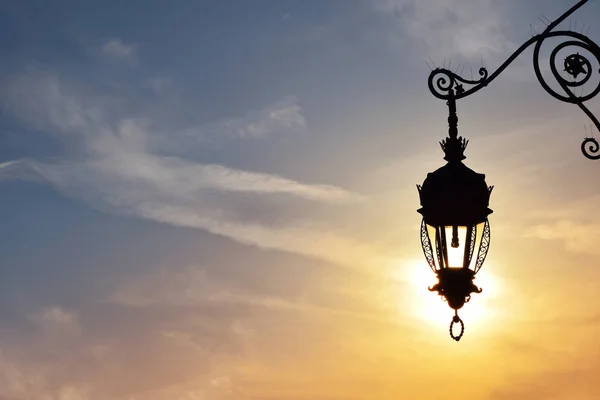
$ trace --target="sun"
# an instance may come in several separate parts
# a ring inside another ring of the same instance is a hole
[[[400,262],[395,265],[396,270],[394,274],[403,281],[407,283],[409,288],[409,306],[406,310],[406,304],[402,305],[403,311],[429,324],[437,326],[447,326],[452,317],[455,313],[442,298],[435,292],[431,292],[427,289],[437,282],[436,276],[424,261],[413,260],[408,262]],[[469,303],[465,304],[463,308],[458,311],[464,322],[472,326],[480,326],[490,323],[494,317],[493,299],[497,296],[499,283],[497,278],[484,268],[476,275],[475,284],[484,290],[481,294],[474,293]]]

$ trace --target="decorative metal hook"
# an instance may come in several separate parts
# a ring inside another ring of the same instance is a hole
[[[534,44],[533,61],[534,72],[541,86],[553,97],[561,101],[577,105],[590,119],[600,132],[600,120],[586,107],[585,102],[595,97],[600,91],[600,79],[597,84],[589,93],[577,95],[573,90],[583,87],[592,77],[593,72],[592,64],[588,58],[573,49],[571,53],[564,58],[561,69],[571,80],[564,77],[557,66],[557,56],[560,51],[569,47],[575,47],[590,53],[600,64],[600,47],[585,35],[574,31],[554,31],[552,30],[589,0],[581,0],[553,22],[549,23],[543,33],[535,35],[524,43],[495,71],[490,75],[485,67],[479,68],[479,79],[466,79],[447,68],[435,68],[429,75],[428,84],[430,91],[435,97],[452,102],[470,95],[485,87],[506,69],[525,49]],[[550,69],[554,78],[565,94],[558,93],[550,87],[542,75],[539,62],[539,53],[545,39],[559,37],[566,40],[558,45],[552,50],[549,60]],[[600,144],[594,137],[587,137],[582,141],[581,150],[585,157],[592,160],[600,160]],[[600,76],[600,71],[596,71]]]

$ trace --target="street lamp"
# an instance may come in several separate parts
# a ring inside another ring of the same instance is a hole
[[[530,45],[535,44],[533,55],[534,71],[539,82],[550,95],[559,100],[576,105],[588,116],[599,132],[600,122],[589,110],[584,103],[600,93],[600,82],[587,94],[583,93],[583,86],[588,83],[593,72],[592,63],[580,51],[590,53],[600,63],[600,48],[582,32],[552,30],[589,0],[581,0],[553,22],[546,20],[547,28],[540,34],[536,34],[522,45],[495,71],[490,75],[485,67],[479,68],[479,80],[467,79],[446,68],[433,69],[428,80],[429,89],[434,96],[447,102],[449,109],[449,136],[440,143],[445,155],[446,165],[429,174],[422,185],[417,185],[421,206],[418,212],[423,216],[420,233],[421,243],[426,260],[438,279],[438,283],[428,289],[438,293],[455,312],[450,327],[450,336],[458,342],[464,333],[464,324],[457,312],[470,300],[471,294],[482,292],[474,283],[475,276],[484,263],[490,244],[490,229],[488,216],[493,211],[488,208],[490,195],[493,188],[487,186],[484,175],[475,172],[462,163],[468,140],[458,136],[458,118],[456,112],[456,101],[478,91],[490,83]],[[564,93],[560,93],[551,88],[542,76],[539,63],[539,54],[544,39],[558,37],[566,39],[552,50],[549,59],[551,72]],[[585,157],[592,160],[600,160],[600,145],[594,137],[585,137],[581,145],[581,150]],[[578,48],[564,58],[561,67],[557,67],[557,55],[569,46]],[[460,324],[460,334],[454,332],[455,324]],[[575,88],[582,88],[579,96],[575,92]]]

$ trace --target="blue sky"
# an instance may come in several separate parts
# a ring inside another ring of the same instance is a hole
[[[599,233],[597,167],[578,152],[587,119],[578,109],[549,97],[535,79],[528,50],[490,87],[459,103],[460,133],[470,139],[467,163],[496,187],[491,198],[493,239],[488,264],[501,289],[482,301],[508,326],[530,318],[529,335],[477,326],[467,333],[478,343],[448,350],[444,317],[440,326],[424,324],[415,313],[411,266],[420,261],[417,183],[443,162],[438,143],[446,134],[446,107],[428,92],[426,59],[477,70],[483,61],[491,71],[530,36],[529,23],[540,33],[539,13],[553,19],[572,5],[573,1],[542,1],[381,0],[133,1],[23,1],[0,4],[0,183],[3,195],[0,210],[0,397],[8,399],[104,400],[350,399],[433,398],[444,380],[441,373],[425,388],[429,359],[439,352],[470,359],[473,370],[487,366],[474,350],[508,355],[498,372],[509,376],[520,365],[530,365],[512,393],[491,370],[473,392],[459,379],[454,390],[471,399],[531,398],[532,389],[549,376],[572,373],[553,359],[539,361],[556,343],[532,341],[550,319],[586,321],[573,337],[592,347],[565,349],[571,367],[584,365],[578,388],[584,396],[600,366],[591,357],[600,351],[590,338],[597,328],[598,307],[584,311],[594,293],[591,282],[598,277],[595,240]],[[590,1],[563,28],[592,24],[588,36],[596,38],[600,5]],[[573,295],[577,312],[544,305],[565,304]],[[577,278],[569,271],[573,264],[583,266]]]

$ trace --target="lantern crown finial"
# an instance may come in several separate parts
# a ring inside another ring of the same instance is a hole
[[[462,137],[454,138],[449,137],[439,143],[445,154],[444,159],[449,162],[456,162],[464,160],[466,157],[464,153],[469,141]]]

